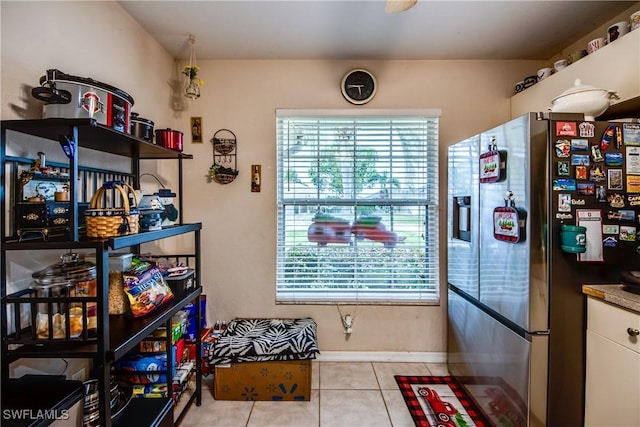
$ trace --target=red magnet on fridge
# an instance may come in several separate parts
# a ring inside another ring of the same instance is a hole
[[[613,140],[615,135],[616,126],[614,125],[609,125],[606,129],[602,137],[600,145],[601,150],[605,150],[609,147]]]
[[[526,228],[526,219],[527,215],[525,211],[516,207],[513,193],[508,191],[505,198],[505,206],[496,207],[493,214],[494,232],[495,239],[511,243],[517,243],[525,240]]]
[[[489,183],[498,182],[506,179],[506,164],[507,152],[503,150],[498,150],[495,141],[495,136],[491,138],[491,143],[488,147],[489,151],[481,154],[479,159],[480,165],[480,183]]]

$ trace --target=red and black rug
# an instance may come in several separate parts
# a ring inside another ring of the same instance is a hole
[[[522,414],[520,405],[508,396],[512,394],[508,388],[493,381],[481,381],[485,384],[477,383],[469,386],[477,388],[473,393],[479,397],[475,400],[468,394],[466,389],[454,378],[450,376],[394,376],[397,382],[416,426],[421,427],[487,427],[497,425],[519,426],[527,424]]]

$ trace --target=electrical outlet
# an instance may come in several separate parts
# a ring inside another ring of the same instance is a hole
[[[82,368],[80,369],[72,375],[71,379],[77,381],[85,381],[86,379],[86,373],[85,368]]]

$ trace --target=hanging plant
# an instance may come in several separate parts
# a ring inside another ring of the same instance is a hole
[[[197,79],[197,74],[200,70],[198,66],[197,65],[193,65],[193,66],[188,65],[183,68],[182,74],[186,75],[189,79],[190,82],[196,81],[199,86],[203,86],[205,82],[201,79]]]
[[[195,50],[195,36],[190,35],[191,49],[189,64],[183,68],[182,72],[188,79],[186,84],[184,93],[185,97],[192,99],[196,99],[200,97],[200,86],[204,86],[204,81],[196,76],[200,70],[196,63]]]

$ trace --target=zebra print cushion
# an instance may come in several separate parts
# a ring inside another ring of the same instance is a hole
[[[317,327],[315,321],[311,318],[304,318],[300,319],[236,319],[231,321],[227,328],[210,349],[209,364],[223,364],[235,362],[297,360],[314,359],[319,350],[317,344],[316,331]]]

